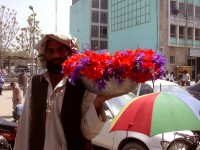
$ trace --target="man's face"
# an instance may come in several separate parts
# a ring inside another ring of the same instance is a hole
[[[59,42],[52,40],[48,42],[47,41],[46,49],[45,53],[46,57],[47,68],[50,73],[57,74],[61,74],[62,72],[62,65],[61,65],[67,58],[70,54],[70,48],[63,44]]]

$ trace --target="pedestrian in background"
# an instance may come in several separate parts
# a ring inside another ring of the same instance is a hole
[[[183,75],[182,71],[179,71],[177,78],[177,81],[179,85],[182,85],[182,79]]]
[[[1,70],[0,71],[0,95],[2,95],[3,86],[5,82],[3,74]]]
[[[16,105],[23,103],[22,102],[21,90],[20,89],[15,82],[11,82],[10,85],[12,87],[13,93],[12,98],[13,106],[13,110],[17,109],[16,108]]]
[[[189,73],[185,70],[183,72],[183,76],[181,80],[182,80],[182,86],[190,86],[190,77]]]
[[[25,96],[27,88],[27,77],[24,70],[22,70],[18,77],[18,83],[20,88],[23,92],[23,96]]]
[[[169,81],[170,77],[170,75],[167,70],[165,73],[165,80],[168,81]]]
[[[169,80],[170,82],[174,82],[174,72],[171,72],[170,75]]]

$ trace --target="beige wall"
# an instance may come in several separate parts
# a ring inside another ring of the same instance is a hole
[[[176,72],[176,67],[179,66],[183,66],[187,65],[187,52],[186,48],[170,46],[167,44],[169,43],[168,38],[169,27],[168,16],[168,0],[160,0],[160,47],[162,47],[162,53],[166,58],[166,68],[169,72],[173,71]],[[175,64],[170,64],[170,56],[175,56]]]

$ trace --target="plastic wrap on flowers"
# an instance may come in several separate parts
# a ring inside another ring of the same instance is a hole
[[[115,51],[114,55],[110,55],[107,51],[100,53],[95,52],[91,50],[85,52],[81,54],[75,54],[67,59],[63,64],[63,72],[71,79],[71,83],[74,84],[76,80],[81,78],[86,88],[90,91],[97,94],[106,95],[110,95],[123,94],[127,93],[135,88],[138,83],[144,82],[150,80],[155,80],[161,77],[164,72],[165,57],[152,50],[136,49],[138,50],[133,50]]]

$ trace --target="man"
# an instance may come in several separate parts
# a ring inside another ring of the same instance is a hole
[[[183,74],[184,74],[182,78],[182,86],[190,86],[190,77],[189,73],[185,70],[184,69]]]
[[[23,96],[25,96],[26,91],[27,87],[27,77],[24,70],[22,70],[18,77],[18,83],[20,88],[23,92]]]
[[[75,38],[70,35],[67,36],[54,34],[48,34],[37,44],[36,49],[45,57],[47,72],[42,75],[34,76],[28,87],[27,93],[25,98],[25,102],[22,114],[19,121],[19,125],[16,139],[15,150],[86,150],[90,150],[92,149],[90,140],[98,134],[106,121],[106,117],[102,108],[103,102],[112,97],[98,96],[86,90],[79,80],[75,85],[76,86],[70,84],[68,78],[62,74],[62,62],[78,50],[78,46]]]
[[[165,76],[166,81],[169,81],[170,75],[168,72],[169,71],[166,71]]]
[[[20,89],[15,82],[11,82],[10,85],[12,87],[13,91],[12,99],[13,105],[13,110],[17,109],[16,108],[16,104],[17,105],[22,103],[21,90]]]

